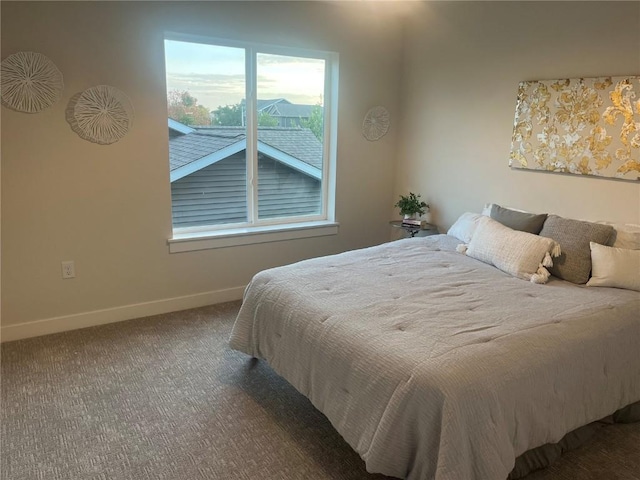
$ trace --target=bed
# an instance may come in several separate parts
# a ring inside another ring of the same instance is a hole
[[[398,241],[267,270],[256,275],[246,289],[244,299],[230,338],[230,347],[264,360],[317,407],[365,462],[368,471],[406,479],[469,480],[504,480],[513,469],[516,457],[536,447],[559,441],[565,434],[640,400],[640,293],[620,288],[589,288],[551,277],[545,285],[525,281],[459,252],[460,240],[447,234]]]

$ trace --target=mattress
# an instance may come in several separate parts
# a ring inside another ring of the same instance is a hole
[[[246,289],[243,303],[232,331],[230,347],[266,361],[319,409],[366,463],[367,470],[401,478],[449,480],[504,480],[513,468],[516,457],[533,448],[558,441],[567,433],[640,400],[640,293],[627,290],[578,286],[553,278],[545,286],[524,281],[455,251],[457,239],[444,235],[403,240],[263,271],[256,275]]]

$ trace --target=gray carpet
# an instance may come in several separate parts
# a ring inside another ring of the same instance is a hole
[[[254,480],[277,479],[382,479],[387,477],[368,474],[361,460],[309,401],[269,369],[264,362],[252,362],[244,355],[230,350],[225,344],[240,302],[229,303],[3,344],[1,354],[2,392],[1,479],[137,479],[241,479]],[[595,440],[568,454],[548,469],[529,475],[526,480],[593,479],[640,480],[640,424],[614,425],[600,428]]]

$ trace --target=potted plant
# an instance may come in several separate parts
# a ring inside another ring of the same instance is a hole
[[[420,200],[421,195],[410,192],[408,196],[400,195],[400,199],[394,206],[400,209],[400,214],[405,216],[403,218],[412,218],[416,216],[416,215],[420,216],[424,214],[429,209],[429,205],[423,201]]]

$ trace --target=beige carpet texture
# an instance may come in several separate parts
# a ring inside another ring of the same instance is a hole
[[[174,480],[227,479],[231,480],[304,479],[371,480],[389,478],[367,473],[363,462],[308,400],[265,365],[227,347],[227,341],[240,302],[229,303],[6,343],[1,346],[1,430],[0,471],[2,480],[76,480]],[[603,425],[590,442],[567,454],[549,468],[528,475],[525,480],[640,480],[640,423]]]

